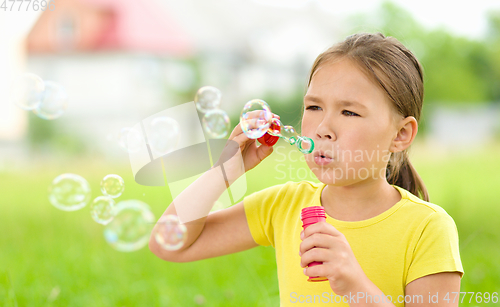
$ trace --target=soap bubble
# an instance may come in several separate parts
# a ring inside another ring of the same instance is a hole
[[[216,109],[206,112],[202,119],[202,124],[204,129],[207,133],[209,137],[216,138],[224,138],[228,133],[230,129],[230,120],[226,112],[220,109]]]
[[[139,250],[148,243],[151,231],[155,221],[154,216],[150,210],[149,206],[144,202],[137,200],[126,200],[116,204],[112,210],[113,220],[106,225],[104,231],[104,236],[107,242],[114,248],[119,251],[128,252]]]
[[[156,242],[163,248],[170,251],[177,250],[181,248],[184,244],[187,238],[187,229],[185,225],[181,223],[176,215],[168,215],[161,217],[155,229],[155,234],[154,234]]]
[[[59,84],[52,81],[45,81],[45,90],[44,90],[41,102],[33,109],[33,112],[39,117],[43,119],[50,120],[56,119],[62,115],[65,111],[67,107],[68,103],[68,98],[65,89]]]
[[[145,145],[144,139],[141,132],[134,128],[124,127],[119,132],[118,137],[118,144],[129,153],[134,153],[140,151],[141,147]]]
[[[294,127],[282,124],[280,120],[276,118],[272,118],[270,127],[267,132],[271,135],[280,137],[286,141],[291,145],[296,145],[300,152],[305,153],[303,154],[308,154],[312,152],[314,148],[314,143],[312,139],[308,137],[301,136],[295,131]]]
[[[270,122],[270,126],[267,132],[268,133],[273,136],[282,136],[281,133],[284,128],[284,126],[281,121],[277,118],[273,117]]]
[[[272,117],[272,113],[267,103],[260,99],[253,99],[245,104],[240,116],[240,124],[242,129],[246,136],[252,139],[256,139],[262,137],[267,131],[270,125]]]
[[[101,191],[103,194],[112,198],[116,198],[118,197],[123,193],[124,189],[124,181],[120,176],[113,174],[111,174],[104,177],[101,182]]]
[[[154,151],[156,155],[164,155],[175,150],[178,144],[180,136],[180,126],[177,121],[169,117],[164,116],[153,119],[149,125],[147,131],[148,140],[152,151]]]
[[[91,191],[90,186],[84,178],[78,175],[69,173],[65,173],[58,176],[54,179],[49,187],[49,200],[52,205],[61,210],[68,211],[73,211],[78,210],[86,206],[91,197]]]
[[[287,126],[283,126],[281,133],[282,137],[291,145],[293,145],[296,143],[299,136],[293,127],[294,126],[285,125]]]
[[[115,204],[114,200],[108,196],[99,196],[94,199],[90,206],[90,210],[92,218],[98,223],[105,225],[109,223],[113,219],[112,210]]]
[[[38,76],[34,74],[30,73],[25,73],[13,81],[10,94],[11,101],[20,107],[25,110],[31,110],[37,107],[40,103],[42,99],[45,85],[42,79]]]
[[[220,104],[222,94],[221,94],[220,90],[212,86],[204,86],[199,89],[196,94],[194,100],[197,108],[200,112],[205,113],[211,110],[217,109]]]

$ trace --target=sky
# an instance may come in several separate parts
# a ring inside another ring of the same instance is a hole
[[[500,10],[500,0],[476,0],[472,2],[466,1],[436,0],[392,0],[392,2],[408,10],[414,17],[418,21],[424,26],[428,28],[443,27],[456,34],[466,36],[472,38],[479,38],[485,33],[486,25],[486,18],[488,10]],[[318,5],[323,9],[334,15],[343,16],[359,12],[368,12],[377,8],[385,0],[350,0],[346,1],[330,0],[252,0],[255,2],[264,5],[277,6],[300,9],[307,5]],[[13,35],[24,31],[28,31],[31,26],[38,16],[37,12],[2,12],[0,14],[0,24],[9,24],[9,32]]]
[[[464,1],[440,0],[392,0],[392,2],[408,10],[413,16],[418,21],[425,27],[430,28],[443,27],[458,35],[465,36],[472,38],[479,38],[485,34],[486,26],[486,18],[488,10],[496,10],[500,11],[500,0],[486,0]],[[288,7],[293,7],[298,9],[302,8],[306,5],[320,5],[321,7],[334,15],[343,16],[355,13],[371,11],[379,7],[383,0],[350,0],[346,1],[330,0],[253,0],[263,5],[268,5]]]
[[[397,0],[397,3],[411,12],[420,23],[428,27],[435,28],[433,27],[443,26],[455,33],[471,37],[479,37],[485,32],[487,25],[487,14],[488,10],[500,10],[500,0],[494,0],[457,1],[430,0],[408,1]]]

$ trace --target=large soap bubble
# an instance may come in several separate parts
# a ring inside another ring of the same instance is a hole
[[[34,74],[30,73],[25,73],[20,76],[14,80],[12,84],[10,94],[10,98],[12,102],[20,107],[25,110],[32,110],[37,107],[40,103],[42,99],[45,86],[44,81],[38,76]]]
[[[211,110],[217,109],[219,107],[222,95],[219,89],[212,86],[204,86],[199,89],[196,94],[194,100],[195,104],[197,108],[200,112],[205,113]]]
[[[204,129],[207,133],[209,137],[214,138],[224,138],[228,133],[230,129],[230,121],[229,117],[226,112],[220,109],[217,109],[206,112],[202,119],[202,125]]]
[[[167,215],[160,218],[155,229],[155,233],[154,236],[157,243],[163,248],[170,251],[177,250],[181,248],[184,244],[187,238],[187,229],[185,225],[181,223],[176,215]]]
[[[148,140],[152,151],[157,155],[164,155],[175,150],[178,144],[180,137],[180,126],[178,122],[174,119],[166,116],[162,116],[153,119],[149,124],[147,131],[148,131]]]
[[[86,206],[91,197],[91,191],[90,186],[84,178],[78,175],[69,173],[65,173],[58,176],[54,179],[49,187],[49,200],[52,205],[60,210],[69,211],[73,211],[78,210]]]
[[[145,144],[145,143],[142,133],[135,128],[125,127],[119,131],[117,138],[118,144],[125,150],[130,153],[135,153],[139,151]]]
[[[272,113],[268,104],[264,100],[258,99],[253,99],[245,104],[240,116],[240,124],[243,131],[246,136],[252,139],[256,139],[262,137],[267,131],[270,126],[272,117]]]
[[[124,180],[119,176],[114,174],[110,174],[105,176],[102,180],[100,184],[101,186],[101,191],[103,194],[112,198],[116,198],[118,197],[123,193],[124,189]]]
[[[45,88],[41,102],[32,110],[39,117],[48,120],[52,120],[57,118],[63,115],[68,105],[68,97],[64,88],[59,84],[55,82],[51,81],[45,81]]]
[[[114,200],[108,196],[99,196],[94,199],[90,206],[90,212],[93,219],[98,223],[105,225],[109,223],[113,218],[113,213],[112,211],[115,204]]]
[[[145,246],[148,242],[152,228],[155,222],[154,216],[147,204],[138,200],[128,200],[117,203],[112,212],[114,217],[110,223],[105,226],[104,232],[104,236],[107,242],[114,248],[119,251],[125,252],[129,252],[138,250]]]

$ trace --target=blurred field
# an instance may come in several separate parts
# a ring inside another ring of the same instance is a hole
[[[0,223],[3,231],[0,240],[0,301],[8,306],[48,306],[279,306],[274,249],[261,247],[237,254],[186,264],[166,263],[153,256],[146,247],[137,252],[123,253],[113,250],[105,241],[102,234],[103,227],[91,219],[88,207],[76,212],[63,212],[52,207],[47,200],[47,188],[54,177],[65,172],[79,173],[91,183],[94,197],[100,195],[99,182],[106,174],[115,173],[121,175],[126,181],[126,192],[117,200],[134,199],[143,200],[151,206],[155,216],[159,217],[171,199],[166,187],[143,187],[134,182],[128,165],[118,167],[91,161],[74,161],[42,166],[30,171],[0,173],[1,198]],[[478,292],[500,292],[500,228],[499,224],[500,208],[495,192],[500,184],[500,146],[460,154],[432,151],[415,146],[412,156],[412,161],[427,185],[433,202],[445,208],[455,220],[459,229],[461,254],[465,272],[461,291]],[[250,193],[274,184],[305,179],[305,163],[291,161],[299,158],[299,152],[285,150],[288,146],[280,149],[247,175]],[[498,304],[471,304],[467,302],[460,306],[494,306]]]

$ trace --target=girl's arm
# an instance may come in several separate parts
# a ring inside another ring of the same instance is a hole
[[[154,254],[163,260],[175,262],[189,262],[234,253],[255,247],[258,245],[251,236],[243,206],[243,202],[239,203],[226,209],[217,211],[203,218],[186,223],[187,231],[188,236],[183,248],[176,251],[167,251],[158,245],[153,235],[150,237],[149,248]],[[197,186],[216,182],[217,180],[211,180],[213,174],[209,171],[199,178],[203,179],[195,182],[186,190],[181,193],[189,193],[189,188],[196,190]],[[170,205],[167,209],[164,214],[176,214],[175,205]],[[193,201],[211,201],[199,199],[205,196],[200,193],[197,197],[193,194]],[[217,187],[219,191],[223,191],[227,186],[222,187]]]
[[[252,248],[258,246],[253,239],[249,230],[242,202],[238,204],[226,209],[215,212],[207,217],[193,222],[185,223],[192,237],[187,240],[195,241],[188,246],[189,241],[184,245],[188,248],[181,249],[177,251],[167,251],[161,248],[156,242],[154,238],[151,238],[149,244],[150,249],[155,255],[164,260],[175,262],[189,262],[234,253]],[[193,234],[196,230],[199,236],[193,240]]]
[[[218,163],[178,195],[162,215],[177,214],[187,228],[187,238],[183,247],[175,251],[168,251],[159,246],[154,238],[155,228],[149,242],[149,248],[155,255],[164,260],[176,262],[188,262],[238,252],[257,246],[251,235],[244,210],[243,201],[229,208],[209,214],[211,208],[228,186],[247,171],[255,166],[272,153],[273,148],[265,145],[261,145],[257,147],[256,140],[250,139],[243,133],[239,123],[233,131]]]
[[[462,298],[460,291],[461,278],[459,272],[443,272],[422,277],[410,282],[405,289],[405,294],[409,296],[409,301],[411,302],[405,304],[406,307],[423,307],[427,306],[440,307],[457,307]]]

